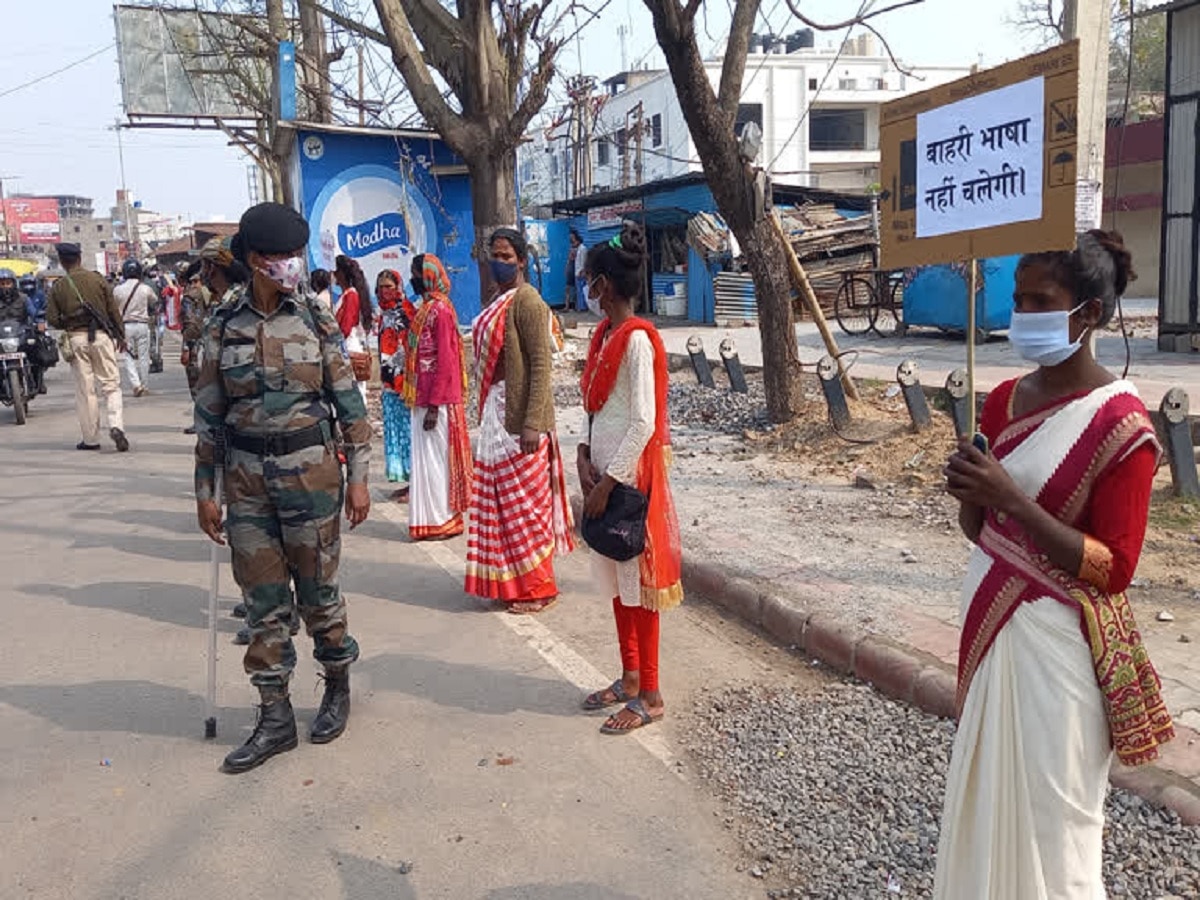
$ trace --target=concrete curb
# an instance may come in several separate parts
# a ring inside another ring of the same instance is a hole
[[[956,678],[949,670],[926,662],[910,647],[895,643],[823,614],[811,614],[771,591],[685,552],[682,577],[685,593],[701,595],[766,633],[781,644],[799,650],[843,674],[854,675],[888,697],[903,701],[937,717],[956,718]],[[1114,765],[1109,783],[1135,794],[1152,804],[1175,812],[1186,825],[1200,825],[1200,789],[1183,777],[1155,767],[1128,768]]]

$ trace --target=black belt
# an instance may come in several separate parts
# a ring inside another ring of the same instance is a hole
[[[322,422],[306,428],[286,433],[261,436],[247,435],[232,431],[227,432],[227,440],[230,447],[259,456],[283,456],[316,446],[324,445],[327,441],[327,431]]]

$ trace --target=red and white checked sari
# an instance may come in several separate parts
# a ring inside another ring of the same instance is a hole
[[[572,550],[571,521],[562,456],[556,434],[543,435],[537,453],[526,455],[521,452],[518,438],[508,433],[505,426],[505,382],[495,380],[502,356],[507,315],[515,290],[498,297],[482,312],[473,325],[473,341],[480,400],[480,424],[474,471],[474,486],[470,514],[465,589],[468,594],[510,603],[546,600],[558,595],[553,566],[554,552],[568,553]]]

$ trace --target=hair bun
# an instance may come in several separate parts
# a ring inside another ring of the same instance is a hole
[[[1132,265],[1132,254],[1125,245],[1122,234],[1116,230],[1106,231],[1096,229],[1088,232],[1111,257],[1114,265],[1114,285],[1117,296],[1123,296],[1129,283],[1137,279],[1137,275]]]

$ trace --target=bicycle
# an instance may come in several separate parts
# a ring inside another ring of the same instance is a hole
[[[907,329],[903,321],[903,272],[877,269],[866,271],[843,272],[841,285],[835,298],[834,313],[840,327],[847,335],[860,336],[872,331],[882,337],[894,335],[903,336]]]

